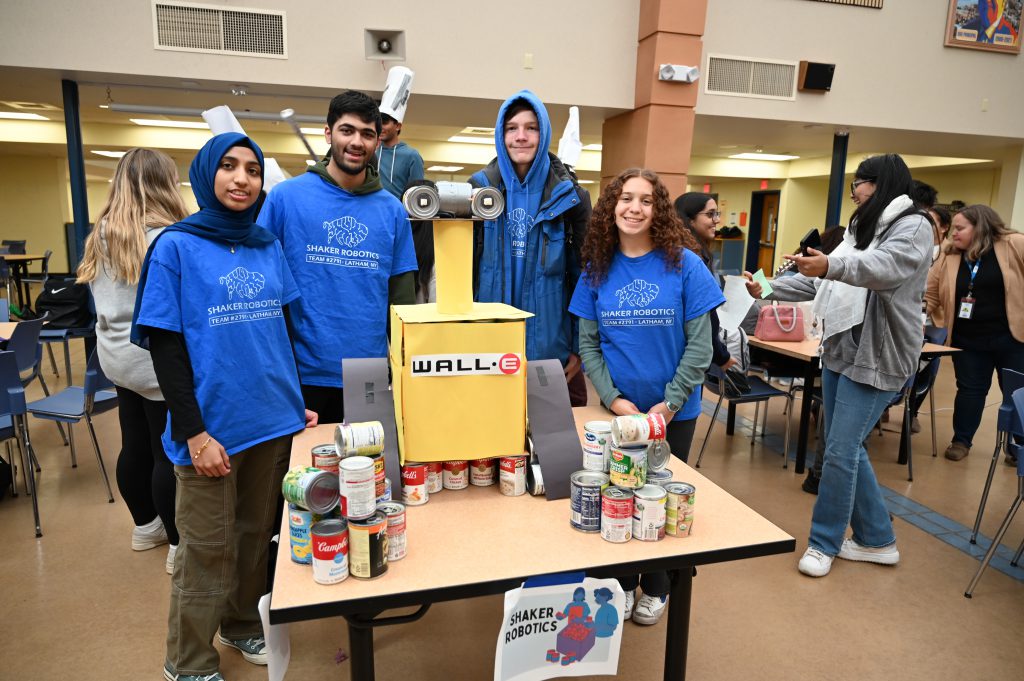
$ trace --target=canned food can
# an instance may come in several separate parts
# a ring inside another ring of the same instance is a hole
[[[427,464],[423,463],[407,461],[402,470],[402,501],[408,505],[421,505],[427,503],[429,496],[427,485]]]
[[[634,414],[615,417],[611,423],[612,445],[637,444],[647,444],[653,441],[664,440],[666,436],[666,424],[663,416],[659,413],[650,414]]]
[[[632,532],[634,538],[643,541],[657,541],[663,539],[665,535],[666,513],[666,502],[667,494],[665,488],[655,485],[646,485],[634,491],[634,501],[632,517]]]
[[[335,444],[331,443],[314,446],[311,451],[312,467],[337,474],[339,470],[340,457],[337,452]]]
[[[300,466],[291,469],[287,472],[282,482],[282,494],[287,501],[315,513],[325,514],[335,507],[339,501],[339,476],[313,467]]]
[[[470,483],[475,486],[489,486],[495,484],[495,476],[496,468],[494,459],[482,459],[469,461]]]
[[[385,513],[375,511],[369,518],[349,521],[350,567],[351,576],[361,579],[372,579],[386,573],[388,565],[388,551],[387,518]]]
[[[340,582],[347,578],[349,574],[349,537],[346,520],[341,519],[327,519],[318,522],[311,527],[313,576],[315,582],[322,584],[332,584]]]
[[[385,478],[385,491],[383,495],[377,498],[377,503],[379,504],[393,500],[392,499],[392,489],[391,482],[389,478]]]
[[[335,443],[338,454],[343,457],[358,455],[369,455],[383,452],[384,446],[384,432],[383,425],[378,420],[369,422],[347,423],[338,424],[335,430]]]
[[[468,474],[468,460],[452,460],[443,462],[442,475],[442,480],[443,488],[452,490],[465,489],[469,485]]]
[[[525,494],[527,485],[527,458],[524,454],[519,456],[501,457],[499,461],[499,483],[501,494],[508,496],[519,496]]]
[[[656,471],[649,469],[647,473],[647,484],[657,485],[663,487],[671,481],[673,473],[671,469],[664,468]]]
[[[389,563],[405,558],[407,552],[406,519],[406,510],[404,505],[398,502],[389,502],[378,505],[377,511],[387,514],[387,526],[388,548],[387,555]]]
[[[443,488],[443,475],[442,470],[443,466],[442,462],[427,462],[427,490],[429,494],[433,494],[440,493]]]
[[[573,473],[570,477],[570,523],[573,528],[582,532],[600,532],[601,528],[602,502],[602,490],[609,485],[609,476],[603,472],[583,470]]]
[[[527,491],[532,496],[540,496],[545,494],[545,488],[541,469],[538,463],[532,462],[527,465]]]
[[[611,449],[610,466],[610,480],[612,485],[630,488],[642,488],[646,483],[647,466],[646,461],[647,445],[640,445],[623,445],[619,446],[613,445]]]
[[[626,543],[632,538],[632,519],[634,498],[633,489],[609,486],[601,492],[601,537],[607,541],[614,543]]]
[[[370,458],[362,456],[351,456],[342,460],[340,468],[341,497],[342,515],[349,520],[365,518],[373,514],[376,508],[376,487],[374,477],[374,464]]]
[[[694,515],[695,487],[687,483],[679,482],[670,482],[665,487],[667,493],[666,516],[666,533],[672,536],[683,537],[690,535]]]
[[[312,564],[312,547],[310,530],[313,524],[322,520],[321,514],[315,514],[296,504],[289,502],[288,507],[290,547],[292,561],[301,564]]]
[[[610,448],[611,423],[606,421],[590,421],[584,424],[583,454],[583,469],[607,472]]]
[[[383,452],[379,453],[366,455],[373,461],[374,469],[375,493],[376,497],[380,497],[384,495],[385,491],[386,479],[385,460]]]

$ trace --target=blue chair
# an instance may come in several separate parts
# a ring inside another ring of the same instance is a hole
[[[1007,514],[999,528],[977,571],[971,581],[964,595],[968,598],[972,597],[973,591],[999,546],[1009,526],[1024,500],[1024,446],[1009,442],[1008,447],[1015,453],[1017,461],[1016,468],[1018,479],[1017,495],[1013,501]],[[1013,409],[1019,422],[1024,420],[1024,388],[1013,391],[1011,400]],[[1015,567],[1019,564],[1024,548],[1024,542],[1022,542],[1011,561],[1011,565]]]
[[[23,388],[14,353],[9,351],[0,352],[0,440],[6,440],[9,463],[12,467],[13,478],[12,485],[12,496],[17,496],[17,465],[10,443],[12,439],[16,440],[21,456],[22,469],[27,492],[32,498],[36,537],[42,536],[34,474],[31,467],[32,449],[26,415],[27,407]]]
[[[7,350],[14,352],[22,387],[27,387],[34,380],[38,379],[42,388],[44,395],[49,396],[50,392],[44,380],[41,368],[42,348],[39,337],[45,318],[22,321],[17,324],[7,346]],[[62,440],[65,445],[69,444],[62,425],[57,423]],[[34,462],[38,471],[38,462]]]
[[[793,398],[790,393],[777,389],[756,376],[747,376],[751,391],[736,397],[727,397],[721,386],[724,374],[719,367],[712,365],[705,376],[704,389],[719,396],[695,465],[698,469],[723,402],[728,399],[731,404],[743,404],[752,402],[756,404],[751,436],[751,446],[753,447],[757,433],[757,424],[761,403],[766,403],[762,424],[761,435],[763,439],[767,418],[767,401],[775,397],[785,398],[787,403],[786,416],[786,427],[783,452],[784,469],[788,467],[788,454],[790,438],[790,427]]]
[[[997,433],[996,442],[973,529],[970,538],[970,543],[975,544],[1000,454],[1004,447],[1009,447],[1013,437],[1024,438],[1024,424],[1018,411],[1014,408],[1013,399],[1014,393],[1024,387],[1024,374],[1008,369],[1003,369],[1001,374],[1002,378],[1001,384],[1003,399],[997,415]]]
[[[28,404],[28,412],[37,418],[69,424],[68,430],[73,468],[77,465],[73,426],[84,418],[88,426],[93,446],[106,489],[109,503],[114,502],[109,480],[92,421],[92,415],[108,411],[118,406],[117,396],[112,382],[103,374],[95,351],[88,360],[85,377],[84,387],[70,386],[51,396]]]

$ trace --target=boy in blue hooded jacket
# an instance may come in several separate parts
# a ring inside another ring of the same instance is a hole
[[[506,211],[497,219],[477,223],[474,237],[474,299],[479,302],[502,302],[535,315],[526,322],[526,360],[558,359],[564,367],[573,406],[586,405],[586,389],[578,353],[577,325],[567,308],[581,271],[579,253],[591,212],[589,194],[579,187],[572,172],[549,150],[552,124],[541,100],[529,90],[522,90],[505,101],[499,110],[495,128],[496,159],[469,179],[475,187],[493,186],[503,191]]]

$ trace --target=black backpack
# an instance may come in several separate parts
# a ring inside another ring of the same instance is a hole
[[[86,285],[75,283],[75,277],[50,277],[46,281],[36,301],[35,310],[39,316],[47,315],[47,328],[61,329],[87,328],[93,326],[94,316],[89,289]]]

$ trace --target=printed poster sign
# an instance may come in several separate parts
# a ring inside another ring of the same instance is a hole
[[[1021,20],[1023,0],[949,0],[949,5],[945,39],[945,46],[968,48],[1019,54],[1021,47]]]
[[[506,592],[503,621],[496,647],[494,681],[535,681],[550,678],[616,674],[621,641],[625,595],[616,579],[584,578],[581,574],[562,575],[539,579],[540,586],[531,580],[522,587]],[[567,583],[550,584],[551,579],[571,581]]]

